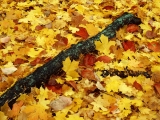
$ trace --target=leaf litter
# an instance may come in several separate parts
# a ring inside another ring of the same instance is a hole
[[[95,61],[87,61],[84,62],[85,55],[82,55],[79,60],[71,61],[68,57],[63,63],[63,72],[55,78],[50,79],[48,83],[44,87],[36,88],[32,88],[31,93],[27,94],[23,94],[17,99],[12,108],[9,107],[7,103],[1,107],[0,116],[3,120],[11,119],[18,120],[74,120],[72,119],[81,120],[121,119],[128,120],[158,120],[160,117],[160,83],[159,79],[160,65],[159,40],[160,30],[160,17],[159,10],[160,2],[157,0],[152,0],[148,1],[144,0],[139,1],[135,0],[130,1],[126,0],[69,0],[36,0],[32,1],[26,0],[18,0],[14,1],[10,0],[1,0],[0,15],[0,69],[0,90],[1,94],[8,88],[9,88],[19,79],[31,73],[37,68],[56,56],[59,52],[68,48],[73,44],[91,37],[99,32],[113,21],[116,17],[125,12],[129,12],[138,16],[143,21],[139,26],[133,25],[126,25],[117,32],[117,36],[109,41],[107,37],[102,35],[100,40],[95,43],[96,45],[97,53],[93,53]],[[128,68],[134,71],[150,71],[153,73],[151,78],[147,78],[143,75],[135,76],[129,76],[125,78],[121,78],[118,76],[111,76],[101,77],[101,70],[108,70],[112,68],[122,70]],[[86,60],[94,60],[90,58]]]

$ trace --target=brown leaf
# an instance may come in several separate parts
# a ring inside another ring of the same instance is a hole
[[[15,65],[19,65],[24,63],[28,61],[20,58],[18,58],[12,63]]]
[[[160,71],[155,71],[157,72],[153,72],[152,75],[151,79],[155,82],[160,82]]]
[[[72,17],[71,23],[73,26],[78,27],[82,22],[84,18],[83,15],[80,14],[76,12],[73,12],[72,15],[71,19]]]
[[[157,35],[155,32],[148,30],[145,35],[146,35],[147,38],[152,39],[156,37]]]
[[[78,92],[79,91],[77,87],[77,85],[75,81],[67,81],[67,83],[73,87],[76,92]]]

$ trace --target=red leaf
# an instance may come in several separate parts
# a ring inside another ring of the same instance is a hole
[[[53,46],[57,48],[59,47],[63,47],[67,45],[68,43],[68,39],[67,38],[62,36],[59,34],[58,35],[57,33],[56,38],[58,41],[56,41],[56,42]]]
[[[136,81],[133,83],[133,87],[134,87],[138,90],[142,90],[142,86]]]
[[[123,47],[125,51],[130,50],[134,52],[136,51],[135,45],[134,41],[126,41],[122,43]]]
[[[96,61],[100,61],[105,63],[109,63],[113,60],[109,57],[104,55],[105,56],[99,56],[96,60]]]
[[[18,26],[14,26],[14,31],[18,31]]]
[[[131,33],[134,32],[138,32],[139,28],[139,26],[135,24],[129,24],[126,29],[126,31]]]
[[[47,85],[45,86],[50,90],[51,90],[56,93],[59,94],[63,93],[62,92],[62,87],[60,86]]]
[[[108,10],[113,10],[115,8],[112,6],[106,6],[102,8]]]
[[[83,65],[86,66],[93,66],[96,61],[96,59],[95,55],[91,54],[86,54],[83,59]]]
[[[89,35],[86,29],[82,27],[79,27],[79,31],[78,31],[74,34],[83,38],[83,39],[87,39],[89,36]]]

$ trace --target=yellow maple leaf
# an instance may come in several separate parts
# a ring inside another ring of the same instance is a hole
[[[85,9],[86,8],[82,5],[78,5],[75,7],[76,11],[77,9],[79,13],[82,14],[84,13]]]
[[[109,106],[109,102],[105,99],[104,99],[100,96],[99,96],[94,100],[95,101],[91,103],[93,106],[93,110],[96,110],[94,111],[99,112],[101,109],[103,112],[107,112],[108,111],[107,106]]]
[[[0,21],[0,25],[4,31],[6,29],[7,30],[9,28],[13,28],[15,26],[15,22],[14,24],[13,20],[10,20],[6,19],[2,21]]]
[[[59,3],[59,0],[49,0],[49,3],[53,5],[55,5]]]
[[[26,8],[29,7],[30,7],[36,4],[36,1],[32,1],[28,2],[18,2],[17,5],[18,8],[22,8],[22,9],[26,7]]]
[[[133,38],[134,34],[128,32],[125,36],[124,38],[127,40],[131,40]]]
[[[80,98],[76,98],[73,100],[74,104],[73,108],[71,110],[75,112],[78,112],[79,108],[80,108],[83,101],[83,100],[80,99]]]
[[[127,98],[122,98],[122,99],[118,101],[118,108],[123,111],[124,110],[128,110],[126,109],[130,110],[131,108],[131,100]]]
[[[64,62],[63,60],[63,68],[62,68],[66,73],[66,80],[78,80],[79,75],[77,71],[76,70],[78,67],[79,62],[74,60],[72,62],[68,56]]]
[[[95,41],[96,49],[97,50],[101,53],[105,53],[103,54],[108,55],[110,52],[110,46],[115,45],[115,41],[108,41],[108,37],[107,37],[102,34],[100,38],[100,41]]]
[[[39,92],[40,92],[38,96],[37,94],[37,99],[44,99],[48,98],[48,92],[49,90],[45,88],[41,87],[40,86]]]
[[[29,14],[25,17],[18,20],[20,21],[17,22],[22,23],[31,23],[32,27],[31,25],[31,28],[33,31],[37,25],[42,25],[40,24],[44,25],[49,23],[51,21],[46,19],[45,19],[42,10],[41,12],[41,8],[36,6],[37,7],[33,7],[35,8],[27,13]]]
[[[131,69],[134,68],[139,67],[139,63],[141,62],[134,59],[131,60],[128,60],[127,66],[128,65]]]
[[[68,87],[68,91],[67,89],[63,94],[66,96],[70,96],[75,94],[75,93],[71,87]]]
[[[24,107],[23,112],[27,114],[27,116],[28,120],[39,120],[39,118],[42,120],[47,120],[48,116],[47,118],[48,114],[45,110],[47,109],[43,109],[45,108],[39,103],[40,104],[36,104],[25,106],[25,109]]]
[[[152,29],[150,25],[149,26],[148,21],[145,20],[141,25],[140,23],[141,30],[142,28],[144,35],[148,30],[151,31],[152,31]]]
[[[46,87],[45,89],[41,87],[40,86],[39,92],[41,92],[37,95],[38,103],[39,104],[42,106],[43,106],[44,109],[48,109],[49,108],[48,104],[51,102],[49,100],[45,100],[48,98],[48,91],[49,91]]]
[[[120,118],[124,118],[128,116],[131,112],[132,111],[128,109],[126,110],[122,110],[124,111],[120,112],[120,115],[119,113]]]
[[[153,25],[155,28],[155,30],[158,30],[160,27],[160,22],[158,21],[159,22],[155,21],[154,20]]]
[[[7,120],[7,116],[1,111],[0,112],[0,120]]]
[[[28,56],[32,57],[33,58],[38,57],[36,56],[40,55],[38,54],[44,50],[41,48],[30,48],[30,50],[28,52]]]
[[[37,45],[40,46],[45,47],[46,39],[44,36],[37,36],[36,41]]]
[[[63,113],[62,111],[58,111],[57,113],[56,111],[56,115],[55,118],[54,116],[55,120],[66,120],[66,114],[68,113]]]
[[[94,0],[94,4],[95,3],[99,4],[102,3],[103,0]]]
[[[107,64],[103,62],[99,61],[98,60],[95,64],[95,65],[94,69],[103,70],[107,68]]]
[[[119,91],[120,91],[124,94],[129,95],[127,96],[132,96],[133,95],[133,91],[132,87],[128,86],[124,83],[121,83],[119,87]]]
[[[56,79],[57,83],[64,84],[65,81],[63,79],[59,78]]]
[[[57,28],[55,29],[60,29],[65,27],[66,26],[66,22],[65,21],[60,19],[61,20],[55,20],[53,24],[52,25],[54,29]]]
[[[132,102],[132,105],[134,105],[138,107],[144,106],[143,105],[143,101],[138,99],[134,99],[130,102]]]
[[[142,114],[150,114],[151,111],[152,110],[146,107],[140,107],[138,108]]]
[[[160,1],[158,0],[153,0],[153,3],[155,7],[160,8]]]
[[[73,35],[74,34],[67,34],[68,43],[73,44],[75,44],[77,40]]]
[[[85,27],[87,31],[90,36],[94,36],[95,35],[99,32],[97,27],[96,27],[92,24],[86,24],[86,27]]]
[[[151,69],[152,72],[155,72],[160,70],[160,65],[153,65]]]
[[[8,45],[5,49],[2,49],[3,53],[5,54],[12,50],[13,50],[12,46]]]
[[[101,104],[95,103],[97,102],[93,102],[91,103],[93,106],[93,110],[97,112],[101,110],[107,112],[108,109],[106,108]]]
[[[121,1],[117,1],[116,0],[115,5],[117,8],[122,8],[123,6]]]
[[[123,82],[120,80],[121,78],[117,76],[113,76],[112,78],[111,76],[109,80],[105,80],[107,81],[106,84],[105,89],[106,87],[107,92],[112,92],[110,91],[117,92],[118,92],[120,84]]]
[[[69,117],[65,119],[68,120],[85,120],[83,118],[78,115],[69,115]]]

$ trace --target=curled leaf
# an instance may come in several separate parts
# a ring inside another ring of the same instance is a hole
[[[68,106],[72,103],[72,99],[68,97],[62,96],[61,95],[58,99],[51,101],[50,105],[51,107],[54,111],[58,111],[63,109]]]

